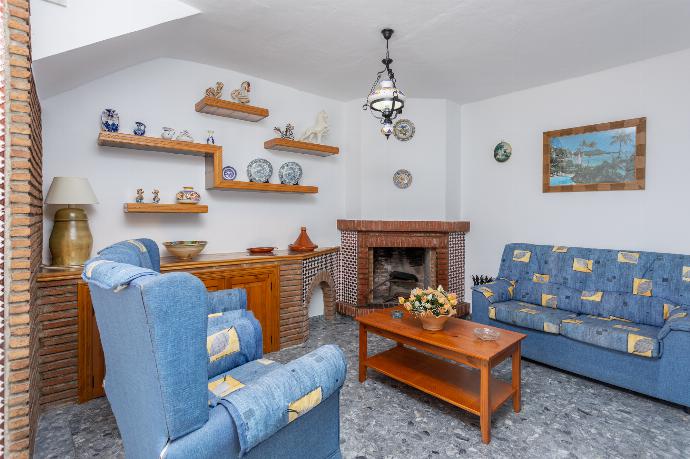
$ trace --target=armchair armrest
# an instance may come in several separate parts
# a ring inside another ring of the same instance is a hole
[[[208,292],[209,314],[210,314],[235,310],[246,310],[247,302],[246,290],[241,288],[234,289],[230,289]]]
[[[681,307],[669,316],[659,333],[659,339],[663,339],[672,331],[681,331],[690,332],[690,315],[687,309]]]
[[[221,313],[213,313],[208,315],[207,335],[208,377],[211,378],[251,361],[263,357],[262,332],[260,324],[251,311],[241,310],[234,310]]]
[[[486,284],[484,284],[471,287],[473,291],[483,294],[489,303],[493,303],[507,301],[513,298],[515,286],[517,282],[501,278]]]

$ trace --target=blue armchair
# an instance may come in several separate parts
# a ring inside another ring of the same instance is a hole
[[[261,326],[246,306],[245,290],[237,289],[209,293],[199,279],[188,273],[159,274],[160,261],[157,244],[147,238],[118,243],[105,249],[85,264],[82,276],[89,284],[106,361],[105,391],[118,424],[128,458],[235,458],[339,458],[339,393],[345,378],[346,366],[344,356],[337,346],[327,345],[284,365],[262,358]]]

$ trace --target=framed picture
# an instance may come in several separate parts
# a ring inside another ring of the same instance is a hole
[[[646,117],[545,132],[543,136],[543,192],[607,191],[628,190],[641,190],[645,188],[646,128]]]

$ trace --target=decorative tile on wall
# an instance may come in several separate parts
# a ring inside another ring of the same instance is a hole
[[[6,150],[5,145],[5,126],[6,122],[5,113],[5,95],[6,85],[5,80],[6,74],[5,63],[4,59],[0,59],[0,297],[4,298],[5,270],[4,262],[5,240],[5,165]],[[4,306],[4,301],[0,301],[0,457],[4,457],[5,429],[5,421],[4,417],[5,409],[5,405],[4,397],[5,391],[4,383],[5,377],[5,358],[4,351],[5,347]],[[0,49],[4,50],[6,45],[5,36],[5,30],[3,26],[0,29]],[[4,4],[0,4],[0,13],[4,18]]]
[[[355,231],[341,231],[340,266],[339,276],[337,279],[337,301],[347,303],[353,305],[357,304],[358,278],[357,263],[358,233]]]
[[[309,306],[306,303],[308,296],[308,291],[314,278],[321,272],[325,270],[331,275],[333,281],[337,283],[338,275],[338,269],[339,261],[337,252],[333,253],[329,253],[324,255],[307,258],[302,262],[302,301],[307,308]]]
[[[448,234],[448,264],[449,268],[448,277],[448,291],[457,293],[460,300],[464,301],[465,258],[465,233],[456,232]]]

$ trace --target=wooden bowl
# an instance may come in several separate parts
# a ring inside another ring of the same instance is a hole
[[[167,242],[163,242],[163,244],[169,253],[181,260],[189,260],[195,257],[204,249],[207,244],[207,241],[171,241]]]
[[[251,247],[246,250],[251,254],[268,254],[272,253],[275,248],[276,247]]]

